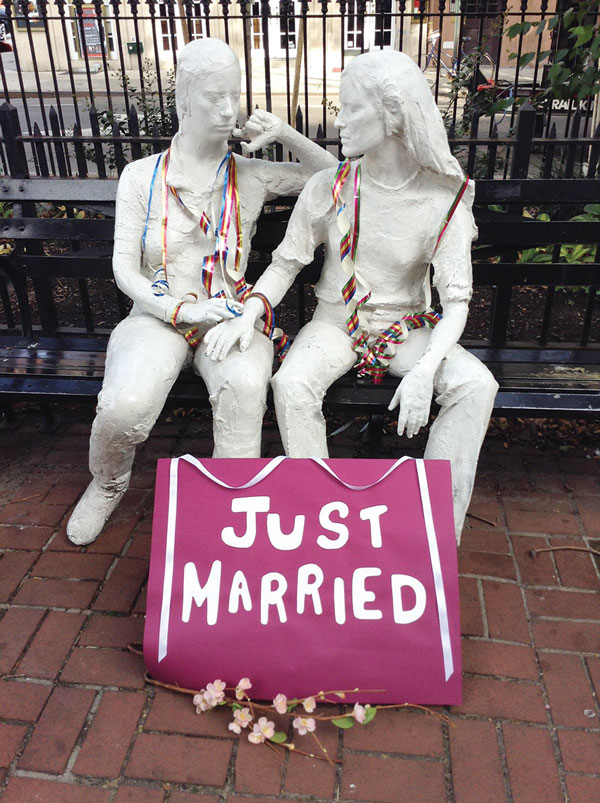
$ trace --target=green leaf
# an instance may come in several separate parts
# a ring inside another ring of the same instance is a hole
[[[552,81],[558,81],[559,77],[563,71],[568,73],[568,71],[563,68],[562,64],[558,63],[554,63],[548,71],[548,78]]]
[[[530,52],[522,55],[519,60],[519,67],[522,68],[528,64],[534,59],[536,54],[534,52]]]
[[[521,34],[522,32],[522,23],[516,23],[508,28],[507,32],[507,36],[512,39]]]
[[[586,26],[579,26],[573,29],[572,33],[577,35],[577,40],[574,46],[576,48],[580,47],[586,44],[592,37],[594,33],[594,25],[588,25]]]
[[[287,741],[287,736],[284,732],[278,731],[277,730],[269,740],[270,741],[277,743],[283,743]]]
[[[240,710],[244,707],[238,702],[233,702],[231,706],[232,710]]]
[[[537,28],[536,33],[539,37],[542,34],[545,28],[546,24],[546,19],[543,19],[537,23]]]
[[[348,729],[354,726],[355,722],[354,718],[349,716],[343,717],[331,720],[332,724],[339,728],[344,729]]]
[[[373,707],[369,708],[365,708],[365,716],[364,723],[365,725],[372,721],[376,715],[377,711],[377,707]]]
[[[548,22],[548,26],[549,30],[552,30],[558,26],[561,18],[560,15],[557,14],[550,18]]]

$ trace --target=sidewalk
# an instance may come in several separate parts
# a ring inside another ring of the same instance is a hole
[[[600,461],[579,447],[566,454],[515,441],[505,448],[501,438],[490,438],[484,447],[472,512],[490,523],[471,518],[459,551],[463,643],[464,705],[449,710],[449,725],[422,713],[380,712],[372,724],[328,737],[329,747],[344,763],[336,767],[298,755],[281,756],[228,732],[226,711],[197,716],[188,697],[144,685],[142,658],[127,651],[127,644],[142,641],[145,581],[149,558],[154,465],[157,457],[188,452],[204,457],[211,453],[208,417],[164,416],[138,457],[132,486],[103,536],[84,552],[67,542],[64,523],[87,482],[87,446],[91,409],[62,410],[55,431],[45,430],[40,412],[20,411],[15,426],[0,429],[0,673],[0,796],[3,803],[143,803],[309,801],[362,801],[380,803],[512,801],[594,803],[600,800],[600,559],[578,551],[543,552],[531,558],[530,550],[567,545],[600,547]],[[333,440],[332,457],[350,456],[361,452],[357,425]],[[269,422],[265,439],[271,455],[278,451],[276,428]],[[391,434],[384,441],[390,453],[399,446]]]

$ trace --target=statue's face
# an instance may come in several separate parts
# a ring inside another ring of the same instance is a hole
[[[219,141],[228,138],[239,116],[241,83],[239,68],[231,67],[226,70],[213,72],[201,80],[197,81],[191,86],[188,118],[186,122],[189,129],[202,137]]]
[[[347,78],[342,78],[340,89],[340,95],[341,109],[334,123],[335,128],[339,129],[343,155],[347,157],[353,157],[366,154],[379,148],[386,138],[383,110],[380,105],[372,98],[367,96],[362,88],[353,83]]]

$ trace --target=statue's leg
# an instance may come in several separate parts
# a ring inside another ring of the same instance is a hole
[[[77,505],[67,525],[67,535],[72,542],[83,546],[95,540],[127,489],[136,445],[146,440],[187,357],[189,348],[183,337],[170,327],[154,317],[143,315],[133,315],[121,322],[112,333],[108,346],[103,387],[98,397],[97,412],[90,439],[89,465],[93,479]]]
[[[455,525],[457,541],[459,543],[474,484],[479,454],[488,426],[498,385],[492,374],[481,361],[457,345],[439,367],[434,379],[435,400],[440,406],[440,410],[431,428],[424,456],[427,459],[448,459],[451,463]],[[423,329],[411,333],[405,346],[412,341],[410,353],[401,354],[404,344],[398,348],[398,360],[393,360],[389,370],[395,375],[403,376],[416,361],[426,346],[430,331]]]
[[[213,412],[213,428],[214,446],[213,457],[246,458],[260,457],[262,422],[266,406],[266,397],[273,364],[273,343],[264,335],[257,330],[248,349],[242,353],[236,345],[223,361],[213,361],[205,355],[202,343],[197,347],[194,359],[194,369],[206,383]]]
[[[323,399],[328,388],[337,379],[345,374],[357,362],[351,339],[343,329],[326,321],[314,319],[303,327],[294,341],[289,353],[272,380],[277,420],[286,455],[293,457],[327,457],[326,425],[322,411]]]

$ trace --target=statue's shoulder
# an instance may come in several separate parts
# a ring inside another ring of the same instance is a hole
[[[304,192],[309,193],[317,197],[326,196],[329,201],[332,197],[331,192],[332,185],[337,172],[338,166],[332,166],[324,169],[313,174],[308,180],[305,186]]]
[[[134,184],[142,187],[150,184],[153,175],[158,163],[164,154],[153,154],[134,161],[127,164],[120,176],[120,184]]]

